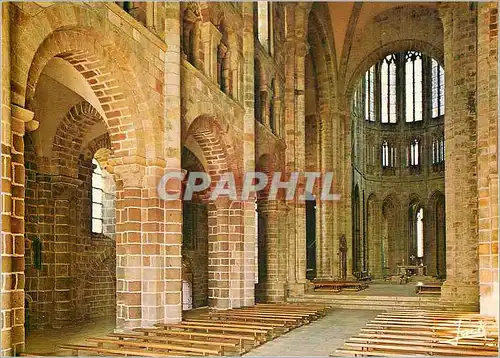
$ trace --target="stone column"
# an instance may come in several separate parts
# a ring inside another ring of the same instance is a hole
[[[294,149],[296,153],[295,162],[295,171],[303,174],[305,167],[305,58],[308,52],[309,47],[305,39],[296,39],[295,64],[295,74],[296,78],[295,89],[295,134],[296,139]],[[299,195],[296,195],[295,204],[295,224],[297,229],[296,234],[296,277],[298,283],[304,285],[306,281],[306,213],[305,202],[299,200]],[[304,188],[305,183],[301,182],[298,186]],[[300,21],[296,26],[304,26]],[[302,10],[295,10],[300,13]]]
[[[477,43],[476,10],[469,7],[469,3],[445,3],[440,9],[444,30],[444,61],[446,90],[445,95],[446,110],[444,127],[446,146],[445,161],[446,231],[447,279],[442,288],[442,298],[466,303],[478,304],[478,274],[477,183],[476,179],[477,161],[476,155],[477,125],[476,109]]]
[[[479,206],[478,210],[479,228],[479,270],[480,292],[480,313],[495,316],[498,321],[499,315],[498,302],[499,298],[498,275],[498,61],[498,3],[494,2],[487,3],[478,3],[478,57],[477,78],[478,82],[477,103],[477,131],[478,169],[477,167]]]
[[[179,171],[181,167],[181,121],[181,74],[180,21],[180,4],[176,2],[165,2],[166,13],[165,40],[167,47],[165,59],[165,121],[167,130],[165,132],[165,142],[166,171]],[[174,270],[178,270],[180,275],[175,275],[176,279],[168,278],[165,283],[165,289],[168,299],[166,303],[164,321],[169,322],[179,322],[182,317],[182,302],[181,291],[182,283],[180,279],[181,263],[182,231],[182,201],[178,199],[164,202],[167,232],[165,234],[165,257],[167,261],[167,266]],[[195,47],[194,51],[195,57],[195,63],[198,63],[199,20],[194,25]],[[170,190],[180,192],[181,188],[180,182],[170,181],[169,186]]]
[[[244,137],[243,138],[243,167],[245,172],[251,172],[255,171],[255,127],[254,104],[254,49],[253,8],[254,4],[250,2],[241,2],[243,19],[243,55],[244,61],[241,66],[243,73],[243,83],[239,83],[241,80],[239,76],[233,75],[232,81],[234,89],[241,88],[241,94],[236,91],[233,95],[234,98],[243,97],[243,105],[245,109],[243,124]],[[255,278],[257,266],[256,263],[255,248],[257,239],[256,234],[255,210],[256,206],[255,201],[255,196],[251,195],[248,201],[242,203],[243,207],[244,223],[243,231],[244,259],[244,291],[243,306],[252,306],[255,302]],[[236,62],[238,54],[232,52],[231,58]],[[236,69],[233,73],[239,73]]]
[[[77,189],[82,184],[81,180],[64,176],[53,177],[51,185],[53,198],[54,224],[53,256],[54,290],[53,296],[54,306],[54,310],[52,327],[59,328],[71,325],[78,317],[75,316],[76,285],[79,283],[75,282],[76,262],[75,256],[76,252],[75,245],[78,239],[76,231],[77,227],[76,213]]]
[[[260,269],[264,270],[264,275],[260,275],[259,286],[259,294],[261,299],[265,302],[283,302],[285,297],[284,287],[285,283],[280,279],[279,270],[284,261],[280,260],[282,254],[279,249],[278,207],[279,202],[275,200],[270,201],[266,199],[263,199],[258,201],[258,207],[259,219],[262,215],[262,220],[265,224],[261,231],[262,239],[262,245],[258,245],[264,252],[259,252],[260,262],[264,267],[259,265]]]
[[[24,255],[25,251],[25,215],[24,204],[25,182],[24,151],[24,136],[27,131],[35,130],[39,125],[33,118],[33,112],[25,109],[19,104],[11,103],[11,92],[10,77],[11,73],[10,50],[10,29],[9,3],[2,3],[2,10],[2,196],[2,278],[1,282],[2,308],[2,355],[16,355],[24,350],[25,335],[24,322],[25,309],[24,305],[25,269]]]
[[[217,82],[217,58],[218,46],[222,38],[222,35],[216,27],[212,23],[208,21],[201,24],[201,39],[203,48],[204,60],[204,71],[206,76],[215,82]]]
[[[9,3],[2,4],[2,91],[1,142],[2,146],[1,150],[2,168],[1,172],[2,186],[1,196],[2,202],[2,224],[1,229],[2,243],[1,247],[2,263],[1,295],[3,304],[1,308],[2,330],[2,342],[1,350],[2,356],[15,356],[17,352],[24,351],[24,320],[15,325],[12,319],[17,309],[24,315],[24,290],[15,290],[15,284],[17,276],[13,269],[12,260],[15,256],[20,257],[24,256],[24,241],[18,242],[14,236],[12,228],[12,179],[12,138],[11,99],[11,87],[10,78],[11,74],[10,57],[10,28]]]

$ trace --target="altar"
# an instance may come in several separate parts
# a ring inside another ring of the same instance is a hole
[[[409,275],[414,276],[412,275],[422,276],[426,276],[427,272],[427,266],[425,265],[399,265],[398,268],[398,273],[401,275]]]

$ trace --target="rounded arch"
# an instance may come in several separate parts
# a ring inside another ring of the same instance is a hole
[[[237,159],[234,152],[234,148],[230,139],[232,137],[225,131],[223,131],[215,117],[211,116],[201,115],[193,120],[187,129],[186,138],[193,137],[201,149],[206,160],[208,174],[214,179],[231,170],[237,180],[239,171]]]
[[[346,47],[343,55],[349,58],[342,58],[342,63],[348,63],[343,70],[346,80],[344,90],[347,98],[350,102],[354,86],[362,74],[377,60],[391,53],[412,50],[422,51],[437,59],[443,59],[443,39],[444,35],[443,26],[436,6],[425,6],[418,4],[395,6],[380,12],[376,12],[366,21],[358,23],[359,16],[365,11],[364,6],[357,10],[353,20],[352,27],[346,36],[345,43]],[[428,33],[433,33],[434,37],[429,37]]]
[[[410,39],[412,40],[399,40],[389,43],[387,43],[377,48],[372,52],[366,55],[353,71],[347,80],[346,93],[347,103],[351,103],[351,99],[357,84],[364,74],[369,70],[371,66],[390,54],[411,51],[420,52],[437,60],[443,66],[444,54],[443,50],[428,42],[420,40]]]
[[[435,190],[429,198],[427,208],[427,217],[426,234],[428,238],[426,246],[426,250],[429,254],[425,259],[425,263],[427,266],[427,275],[434,275],[443,280],[446,276],[446,222],[445,195],[439,190]]]
[[[380,212],[381,212],[379,199],[375,193],[370,193],[367,198],[366,203],[366,231],[367,253],[366,261],[367,261],[368,270],[374,278],[383,278],[383,266],[381,244],[382,244],[379,231],[380,227]]]
[[[52,152],[51,161],[52,167],[56,170],[58,174],[74,177],[78,177],[78,167],[79,155],[82,149],[82,143],[85,135],[93,125],[103,120],[102,118],[94,107],[85,101],[73,106],[65,117],[61,121],[58,126],[55,135],[52,145]]]
[[[61,58],[72,65],[85,79],[101,105],[111,136],[120,143],[133,141],[135,145],[126,144],[116,152],[116,156],[137,155],[162,156],[161,143],[163,128],[157,116],[149,113],[138,118],[139,104],[143,106],[141,112],[148,111],[143,91],[145,88],[132,69],[139,66],[137,58],[124,39],[109,21],[102,21],[101,17],[108,11],[95,11],[87,5],[65,4],[55,4],[46,8],[31,19],[13,39],[13,63],[17,63],[12,72],[13,102],[23,107],[30,109],[38,80],[47,63],[53,58]],[[151,143],[146,152],[144,134],[145,129],[156,134],[157,138],[155,144]]]
[[[384,275],[397,274],[397,266],[406,263],[406,242],[401,231],[401,207],[396,195],[392,194],[388,194],[384,199],[381,206],[382,220],[381,234],[382,242],[381,246],[382,254],[382,270]]]

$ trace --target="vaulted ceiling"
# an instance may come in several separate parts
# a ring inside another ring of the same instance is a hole
[[[381,13],[392,8],[407,6],[419,6],[436,8],[437,2],[424,2],[412,1],[410,2],[332,2],[328,3],[335,42],[336,54],[337,61],[340,62],[345,53],[345,46],[351,46],[350,42],[355,36],[363,31],[367,23],[376,16]]]

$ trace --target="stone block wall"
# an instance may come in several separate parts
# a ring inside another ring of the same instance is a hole
[[[498,303],[499,299],[498,274],[498,3],[478,3],[478,60],[477,71],[478,77],[477,108],[478,118],[477,123],[478,183],[479,257],[480,307],[482,313],[499,317]]]

